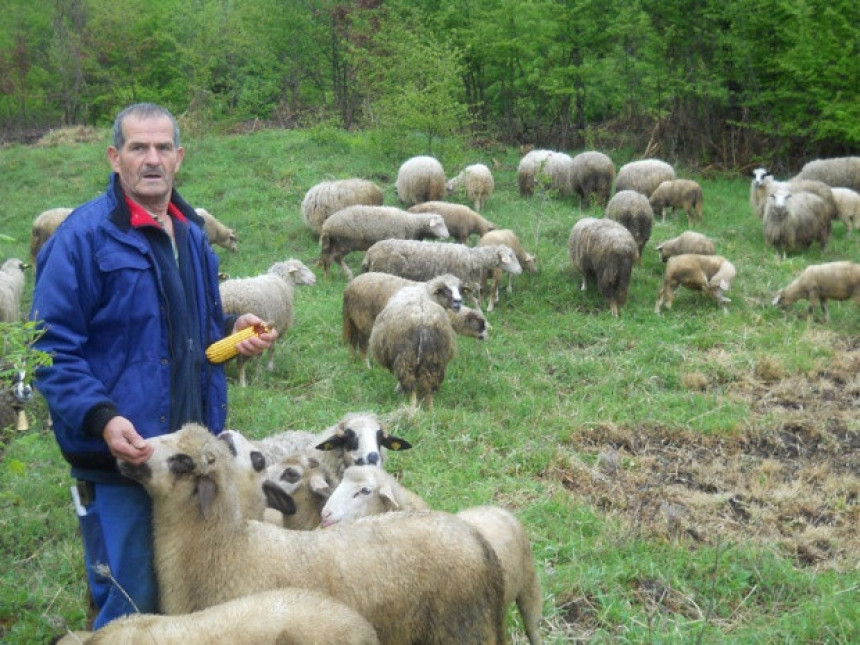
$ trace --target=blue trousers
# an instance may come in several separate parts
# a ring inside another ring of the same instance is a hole
[[[87,576],[93,601],[98,611],[93,626],[94,631],[120,616],[135,613],[158,613],[158,589],[154,571],[153,556],[151,499],[143,488],[136,484],[113,484],[93,483],[92,487],[93,499],[86,506],[78,507],[78,517],[83,539]]]

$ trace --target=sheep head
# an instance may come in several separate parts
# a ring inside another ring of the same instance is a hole
[[[341,448],[344,452],[344,461],[347,466],[354,464],[361,465],[367,464],[381,466],[384,460],[382,447],[395,451],[405,450],[412,447],[409,442],[401,438],[390,436],[374,414],[355,414],[344,417],[334,428],[334,434],[325,439],[315,447],[319,450],[325,451]]]

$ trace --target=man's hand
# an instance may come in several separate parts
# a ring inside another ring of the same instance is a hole
[[[103,431],[103,437],[113,456],[124,461],[137,465],[147,461],[152,455],[154,451],[153,446],[137,433],[133,425],[127,418],[120,416],[115,416],[107,423]]]
[[[278,332],[272,328],[271,330],[262,334],[252,336],[238,343],[236,347],[239,353],[245,356],[253,356],[261,353],[271,346],[274,341],[278,338]],[[264,321],[254,314],[248,313],[242,315],[236,320],[233,330],[234,333],[246,328],[264,324]]]

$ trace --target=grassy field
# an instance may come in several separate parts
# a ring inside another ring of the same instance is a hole
[[[849,643],[860,641],[860,312],[853,303],[831,303],[832,322],[806,321],[806,303],[781,310],[771,306],[772,296],[808,264],[840,259],[860,260],[860,236],[836,224],[830,246],[781,259],[764,243],[760,222],[749,211],[747,176],[695,175],[705,194],[704,223],[699,227],[739,269],[726,316],[702,294],[679,290],[672,311],[654,314],[663,268],[654,246],[688,228],[680,215],[656,224],[640,265],[635,267],[628,301],[615,320],[594,288],[582,293],[567,254],[567,235],[578,218],[602,213],[545,194],[524,200],[516,191],[517,151],[503,147],[474,150],[446,141],[436,153],[450,177],[466,164],[481,161],[495,168],[496,191],[483,212],[488,219],[516,231],[526,248],[537,256],[539,273],[517,278],[513,290],[488,317],[492,327],[488,342],[463,339],[433,408],[410,414],[391,374],[377,366],[366,371],[341,342],[340,311],[344,277],[337,266],[314,286],[296,288],[296,324],[279,343],[274,373],[252,364],[248,388],[239,388],[231,365],[229,425],[259,437],[287,428],[322,430],[350,411],[373,410],[415,448],[390,455],[389,468],[435,507],[451,511],[488,502],[514,510],[531,536],[545,596],[545,643]],[[323,179],[364,176],[385,187],[385,204],[396,205],[393,183],[402,160],[425,149],[401,140],[398,154],[373,136],[322,129],[301,132],[267,131],[238,136],[189,136],[179,177],[181,194],[239,231],[240,249],[235,255],[219,249],[222,270],[235,277],[262,273],[275,261],[297,256],[311,266],[318,252],[317,240],[301,222],[299,205],[306,190]],[[3,433],[0,451],[0,641],[12,644],[44,643],[67,627],[81,628],[85,613],[82,553],[68,490],[70,479],[48,428],[44,403],[38,398],[30,408],[31,430]],[[94,142],[0,149],[0,232],[15,239],[0,242],[0,258],[28,256],[30,222],[42,209],[79,204],[104,190],[109,170],[104,133]],[[525,643],[515,610],[509,611],[510,641]],[[360,252],[347,260],[359,272]],[[24,307],[28,307],[33,275],[29,276]]]

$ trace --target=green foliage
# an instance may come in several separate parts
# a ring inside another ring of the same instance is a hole
[[[32,343],[36,341],[41,334],[36,321],[27,321],[25,322],[0,322],[0,338],[2,338],[2,361],[0,361],[0,382],[8,383],[11,377],[16,371],[26,368],[30,373],[40,366],[50,365],[51,357],[45,353],[32,348]]]

